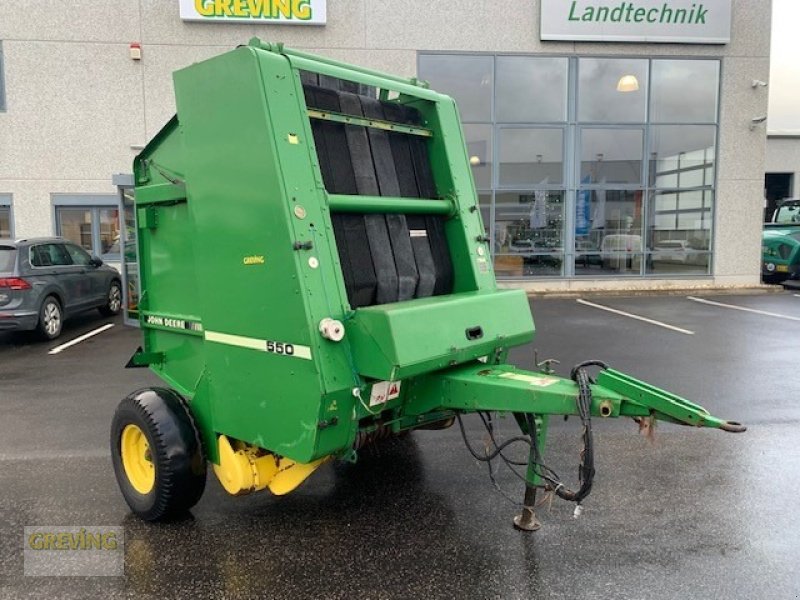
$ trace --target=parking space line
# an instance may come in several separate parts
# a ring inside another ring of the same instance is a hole
[[[595,308],[640,321],[674,331],[687,335],[694,335],[694,332],[689,330],[651,319],[609,307],[584,300],[579,298],[577,302],[583,305]]]
[[[796,297],[800,297],[800,294],[792,294]]]
[[[796,317],[767,311],[718,302],[690,296],[686,298],[695,302],[741,311],[788,320],[800,322],[800,317]]]
[[[101,333],[115,326],[113,324],[107,324],[80,336],[70,341],[51,349],[47,354],[54,355],[59,353],[64,350]]]

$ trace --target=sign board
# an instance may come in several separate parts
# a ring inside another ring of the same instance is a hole
[[[545,40],[677,43],[692,44],[724,44],[730,42],[731,26],[731,0],[541,0],[540,39]]]
[[[326,0],[180,0],[180,16],[183,21],[265,24],[270,23],[279,24],[326,25]]]

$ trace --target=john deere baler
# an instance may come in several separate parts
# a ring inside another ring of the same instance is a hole
[[[479,413],[489,428],[491,445],[471,453],[481,461],[503,456],[504,445],[515,440],[529,445],[524,509],[514,522],[523,530],[539,527],[532,509],[537,488],[546,488],[579,505],[593,485],[591,418],[633,417],[645,423],[652,419],[737,431],[745,428],[710,416],[703,408],[593,361],[576,367],[568,380],[547,372],[526,372],[504,362],[509,349],[532,341],[535,330],[525,293],[497,288],[455,102],[418,82],[339,63],[254,39],[248,45],[174,73],[177,113],[134,162],[141,284],[140,317],[144,342],[130,366],[149,366],[167,386],[136,391],[122,401],[113,420],[111,442],[115,471],[124,496],[135,513],[147,520],[161,519],[194,506],[203,492],[208,461],[226,490],[235,495],[268,488],[275,494],[288,494],[327,459],[355,460],[360,447],[381,437],[413,429],[448,427],[467,413]],[[543,462],[548,416],[577,414],[584,426],[579,489],[569,490]],[[492,435],[492,412],[512,413],[522,434],[502,443]]]

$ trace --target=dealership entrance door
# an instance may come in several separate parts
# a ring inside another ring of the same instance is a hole
[[[113,183],[117,186],[119,201],[119,212],[121,221],[120,234],[120,252],[121,258],[120,267],[123,284],[123,313],[125,325],[138,326],[139,322],[138,306],[140,295],[140,281],[138,263],[137,230],[134,196],[133,176],[128,174],[113,175]]]

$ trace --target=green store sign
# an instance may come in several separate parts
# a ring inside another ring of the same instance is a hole
[[[731,0],[541,0],[541,27],[540,36],[542,40],[592,41],[722,44],[730,42],[731,20]]]

